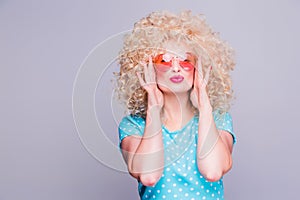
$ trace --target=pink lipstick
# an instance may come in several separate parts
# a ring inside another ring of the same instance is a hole
[[[179,83],[183,81],[184,79],[184,77],[179,75],[174,75],[176,76],[173,76],[169,79],[174,83]]]

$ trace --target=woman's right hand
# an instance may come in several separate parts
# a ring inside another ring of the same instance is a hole
[[[144,69],[144,75],[145,81],[142,77],[141,74],[137,73],[138,78],[141,86],[147,91],[148,95],[148,109],[158,106],[160,110],[163,106],[164,102],[163,95],[161,91],[158,87],[156,79],[156,73],[153,64],[151,56],[149,56],[149,60],[148,64],[144,63],[140,63],[143,65]]]

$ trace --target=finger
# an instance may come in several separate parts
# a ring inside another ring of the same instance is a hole
[[[202,73],[201,75],[198,71],[197,74],[197,87],[195,88],[199,89],[196,91],[199,91],[203,84],[203,78]]]
[[[199,59],[197,63],[198,66],[197,69],[200,79],[200,81],[203,77],[203,71],[202,60],[200,56]]]
[[[140,73],[138,72],[136,72],[136,74],[139,80],[140,85],[143,87],[145,86],[145,82],[142,77]]]
[[[153,82],[155,82],[155,78],[156,80],[155,76],[155,72],[153,64],[152,58],[150,55],[149,57],[148,72],[150,81]]]
[[[199,74],[197,70],[195,70],[194,81],[194,88],[198,88],[199,86]]]
[[[150,82],[149,74],[148,69],[148,67],[146,63],[140,63],[143,65],[144,69],[144,78],[146,83]]]
[[[206,72],[204,80],[204,84],[207,85],[210,75],[211,69],[212,71],[212,66],[210,66],[208,70]]]
[[[152,57],[151,54],[148,58],[149,64],[152,65],[153,65]]]

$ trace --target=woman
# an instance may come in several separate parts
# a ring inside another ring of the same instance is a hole
[[[177,15],[164,11],[152,13],[135,24],[133,31],[125,39],[123,48],[120,53],[120,71],[118,75],[118,90],[119,98],[124,100],[130,114],[123,118],[119,126],[120,147],[129,172],[138,182],[139,196],[144,199],[224,199],[222,176],[232,168],[232,148],[235,141],[235,136],[233,132],[231,116],[228,112],[232,95],[231,82],[229,71],[234,69],[233,51],[206,23],[203,16],[193,16],[189,10]]]

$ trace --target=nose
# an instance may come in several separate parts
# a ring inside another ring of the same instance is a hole
[[[172,61],[172,69],[174,72],[178,72],[182,69],[181,68],[179,64],[179,59],[176,57],[174,57]]]

